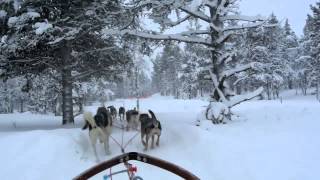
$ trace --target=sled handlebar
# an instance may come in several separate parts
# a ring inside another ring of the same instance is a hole
[[[190,180],[197,180],[201,179],[199,178],[190,172],[174,164],[167,161],[150,156],[145,154],[134,152],[130,152],[118,156],[111,159],[107,161],[101,163],[85,171],[79,175],[74,178],[73,180],[86,180],[91,177],[103,171],[121,163],[124,163],[130,160],[134,160],[142,162],[156,166],[166,170],[175,174],[185,179]]]

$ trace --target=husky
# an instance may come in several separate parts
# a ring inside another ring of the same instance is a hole
[[[124,120],[125,112],[125,108],[124,107],[120,107],[119,110],[119,117],[120,121],[123,121]]]
[[[104,147],[106,155],[110,155],[109,140],[109,139],[111,132],[111,120],[109,112],[107,111],[105,107],[99,107],[97,113],[93,118],[93,116],[91,112],[85,112],[83,116],[85,121],[85,124],[82,130],[89,128],[89,135],[91,143],[96,159],[97,162],[99,162],[99,159],[97,154],[96,147],[97,140],[101,141],[100,142],[100,143],[104,143]]]
[[[111,114],[112,121],[115,121],[117,116],[117,109],[113,106],[109,106],[107,107],[110,111],[110,115]]]
[[[127,126],[127,130],[128,132],[130,128],[135,129],[137,129],[139,125],[139,113],[136,109],[135,107],[133,110],[128,110],[126,113]]]
[[[148,150],[148,143],[151,136],[152,143],[151,141],[151,148],[154,148],[154,137],[157,136],[157,140],[156,145],[159,146],[159,143],[162,129],[160,121],[158,120],[157,119],[154,113],[150,110],[149,109],[149,114],[150,112],[151,116],[150,118],[148,114],[140,114],[139,119],[139,120],[141,124],[141,141],[145,148],[144,149],[145,151]],[[146,141],[144,141],[144,137],[146,137]]]

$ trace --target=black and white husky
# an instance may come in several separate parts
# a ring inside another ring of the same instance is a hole
[[[128,110],[126,113],[127,127],[127,131],[131,128],[137,130],[139,125],[139,111],[135,110],[137,109],[135,108],[132,110]]]
[[[111,122],[112,122],[110,113],[108,111],[105,107],[99,107],[97,113],[93,118],[93,116],[91,112],[85,112],[84,115],[85,124],[83,128],[82,129],[84,130],[88,128],[89,128],[89,135],[92,147],[97,161],[99,161],[98,154],[97,156],[96,145],[98,139],[100,141],[100,143],[104,143],[104,147],[106,155],[112,154],[110,153],[109,144],[109,139],[111,132]]]
[[[109,106],[107,107],[110,111],[110,115],[111,114],[112,121],[115,121],[117,116],[117,109],[113,106]]]
[[[146,114],[140,114],[139,118],[141,125],[141,139],[142,143],[145,147],[146,148],[143,150],[148,150],[148,143],[151,136],[152,143],[151,141],[151,148],[154,148],[154,140],[155,136],[157,136],[157,140],[156,145],[159,146],[160,137],[161,133],[162,130],[160,121],[159,121],[151,110],[149,110],[149,112],[151,115],[151,117],[149,117],[149,115],[145,113]],[[146,137],[146,141],[144,141],[144,137]]]
[[[119,109],[119,114],[118,112],[119,116],[120,121],[123,121],[125,116],[125,108],[121,106]]]

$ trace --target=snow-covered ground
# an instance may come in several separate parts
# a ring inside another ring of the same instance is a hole
[[[234,113],[240,116],[233,121],[227,124],[216,126],[207,121],[202,121],[200,127],[194,125],[198,114],[208,102],[200,100],[178,100],[168,97],[154,96],[140,101],[140,106],[142,110],[152,109],[163,125],[163,132],[160,142],[160,147],[144,152],[150,155],[175,163],[189,170],[202,179],[231,180],[299,180],[303,179],[314,180],[320,179],[320,139],[320,103],[313,97],[297,97],[292,93],[282,94],[283,98],[282,104],[279,100],[269,101],[254,101],[246,102],[233,109]],[[36,115],[29,113],[20,114],[0,115],[0,157],[1,161],[0,170],[0,179],[26,179],[30,180],[45,179],[71,179],[88,168],[96,164],[88,138],[88,132],[80,129],[83,122],[81,117],[77,117],[75,127],[64,128],[60,126],[60,119],[56,117],[47,115]],[[179,179],[174,175],[155,167],[132,161],[134,165],[138,166],[138,174],[145,179]],[[111,141],[112,156],[105,156],[102,147],[98,147],[98,154],[103,161],[122,153],[115,142]],[[143,147],[138,136],[126,147],[126,152],[133,151],[143,152]],[[123,104],[127,109],[135,106],[135,100],[117,100],[109,103],[118,107]],[[112,136],[121,143],[122,131],[114,128]],[[137,132],[131,131],[124,134],[124,143]],[[123,165],[112,168],[112,172],[123,169]],[[95,112],[98,106],[92,106],[85,109]],[[97,175],[94,179],[102,179],[103,175],[110,171]],[[113,179],[125,179],[125,175],[114,176]]]

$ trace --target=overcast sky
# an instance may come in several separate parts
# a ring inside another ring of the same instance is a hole
[[[314,3],[320,0],[241,0],[240,5],[240,11],[245,15],[255,15],[259,14],[265,16],[267,16],[273,12],[279,19],[280,21],[282,20],[284,21],[287,17],[289,20],[289,22],[296,33],[299,36],[303,34],[303,29],[307,15],[307,14],[311,14],[310,6],[308,5],[313,4],[314,6]]]

